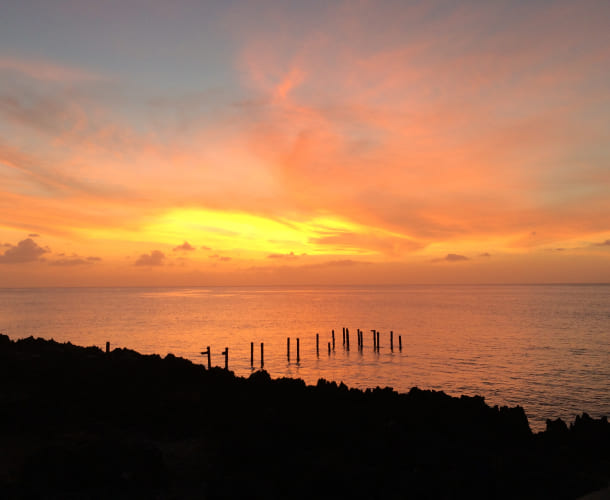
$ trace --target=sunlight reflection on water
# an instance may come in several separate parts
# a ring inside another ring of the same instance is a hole
[[[545,419],[560,417],[571,421],[574,415],[585,410],[594,416],[610,415],[610,330],[607,323],[610,312],[610,286],[442,286],[290,288],[218,287],[168,289],[136,288],[109,288],[0,290],[0,330],[17,339],[33,335],[83,345],[104,345],[106,341],[146,353],[173,353],[203,364],[200,352],[211,345],[213,365],[223,365],[221,351],[229,346],[229,367],[239,375],[248,375],[260,366],[260,342],[265,342],[265,368],[274,376],[299,377],[312,384],[321,377],[359,387],[390,386],[403,393],[413,387],[441,390],[453,395],[480,394],[491,404],[523,405],[534,429],[542,429]],[[342,327],[350,328],[350,351],[342,346]],[[381,349],[375,353],[371,329],[380,330]],[[364,350],[357,349],[357,328],[363,330]],[[285,338],[291,337],[292,359],[288,364]],[[301,342],[301,362],[296,364],[296,337]],[[336,341],[335,351],[327,354],[333,328]],[[250,363],[250,341],[255,343],[254,367]],[[394,330],[394,352],[389,347],[389,331]],[[320,333],[320,353],[316,355],[315,334]],[[398,335],[402,336],[403,350],[398,349]]]

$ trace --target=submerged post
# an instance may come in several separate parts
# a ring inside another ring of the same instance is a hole
[[[261,368],[265,367],[264,366],[264,344],[262,341],[260,345],[261,361]]]
[[[289,363],[290,361],[290,337],[288,337],[287,340],[287,359]]]
[[[251,342],[251,366],[253,366],[254,358],[254,342]]]
[[[110,342],[107,341],[106,344],[106,353],[109,353],[110,351]]]
[[[300,361],[300,339],[298,338],[296,339],[297,343],[296,345],[297,347],[297,363],[301,362]]]
[[[229,349],[230,348],[226,347],[222,354],[225,356],[225,370],[228,370],[228,359]]]
[[[390,348],[393,353],[393,331],[390,331]]]
[[[320,334],[316,333],[316,351],[318,358],[319,356],[319,335]]]
[[[402,352],[402,338],[400,334],[399,337],[399,351]]]

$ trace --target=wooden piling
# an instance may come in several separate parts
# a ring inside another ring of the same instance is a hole
[[[346,336],[345,328],[344,326],[342,331],[343,333],[343,346],[345,346]]]
[[[330,357],[331,353],[331,342],[328,342],[328,354]]]
[[[109,353],[110,351],[110,342],[107,341],[106,344],[106,353]]]
[[[264,366],[264,344],[262,341],[260,345],[261,363],[261,368],[265,367]]]
[[[208,369],[208,371],[211,367],[211,355],[210,346],[207,346],[206,351],[201,352],[201,355],[207,355]]]
[[[316,353],[319,358],[319,335],[320,334],[316,333]]]
[[[371,330],[373,334],[373,346],[374,352],[377,348],[376,333],[376,331],[374,329],[372,330]]]
[[[347,328],[345,329],[346,335],[346,348],[349,352],[350,345],[349,338],[349,329]]]
[[[390,348],[393,353],[393,331],[390,331]]]
[[[225,356],[225,370],[228,370],[228,359],[229,349],[230,348],[226,347],[222,354]]]
[[[298,338],[296,339],[297,345],[296,343],[297,349],[297,363],[301,362],[300,361],[300,339]]]
[[[380,333],[378,330],[376,333],[376,341],[377,351],[379,351],[380,345]]]
[[[254,358],[254,342],[251,342],[251,366],[253,366]]]
[[[400,334],[398,338],[399,340],[399,351],[402,352],[402,337]]]
[[[287,359],[289,363],[290,361],[290,337],[288,337],[287,340]]]
[[[334,328],[331,333],[332,333],[332,349],[335,350],[335,335]]]

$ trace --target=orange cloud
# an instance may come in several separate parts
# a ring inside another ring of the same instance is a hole
[[[347,3],[311,7],[263,2],[232,7],[223,21],[223,35],[230,40],[222,61],[235,60],[221,68],[210,65],[210,86],[179,85],[179,75],[163,69],[163,80],[183,89],[179,94],[151,83],[133,91],[133,81],[143,82],[136,68],[112,77],[52,61],[0,56],[0,235],[4,241],[16,241],[24,234],[44,234],[45,242],[69,254],[103,256],[100,266],[80,266],[82,273],[145,275],[131,266],[166,266],[156,274],[176,273],[177,252],[192,252],[182,261],[188,272],[232,272],[264,262],[277,269],[286,263],[358,262],[362,257],[377,264],[406,266],[403,276],[420,276],[410,266],[420,266],[431,279],[467,279],[470,267],[487,266],[497,277],[512,276],[500,266],[516,266],[533,255],[565,259],[578,269],[576,253],[603,258],[610,234],[607,117],[610,110],[606,95],[610,57],[610,36],[605,24],[609,8],[599,3],[538,5],[522,3],[505,10],[493,5]],[[430,261],[461,262],[460,256],[491,255],[495,259],[472,259],[467,266],[435,266]],[[185,240],[206,242],[216,255],[206,259]],[[333,266],[338,275],[362,278],[360,266]],[[27,257],[27,249],[16,250],[17,244],[0,256],[5,261]],[[58,262],[93,261],[72,255]],[[211,269],[221,259],[232,264]]]
[[[173,251],[193,251],[196,249],[186,241],[183,244],[173,248]]]
[[[17,245],[9,245],[9,247],[0,257],[0,264],[6,264],[25,263],[39,260],[42,255],[49,252],[49,250],[41,247],[31,238],[20,241]]]
[[[145,266],[149,267],[160,266],[164,264],[165,258],[164,253],[158,250],[154,250],[148,254],[142,254],[135,262],[135,266]]]

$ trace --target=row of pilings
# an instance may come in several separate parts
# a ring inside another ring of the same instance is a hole
[[[350,351],[350,336],[349,329],[344,327],[342,331],[342,345],[344,350]],[[380,332],[375,329],[371,330],[373,339],[373,352],[379,352],[380,348]],[[336,342],[335,331],[331,330],[331,339],[327,343],[327,351],[329,357],[335,350]],[[358,328],[357,333],[357,345],[358,351],[362,352],[365,348],[364,337],[364,332]],[[289,364],[292,360],[291,343],[291,337],[286,337],[286,354]],[[255,342],[250,342],[250,365],[254,368],[255,358]],[[300,338],[296,337],[296,364],[300,363],[301,359],[300,344]],[[260,342],[260,367],[264,368],[264,342]],[[211,359],[210,346],[200,354],[207,356],[208,369],[211,367]],[[316,343],[316,356],[320,357],[320,334],[316,333],[315,341]],[[394,352],[394,332],[390,330],[389,341],[390,352]],[[228,353],[229,349],[227,346],[221,354],[224,356],[225,366],[228,370]],[[402,353],[402,336],[398,334],[398,349]]]
[[[344,350],[350,351],[350,336],[349,329],[344,327],[342,331],[342,345]],[[371,330],[373,340],[372,344],[374,352],[379,352],[380,346],[380,332],[374,329]],[[335,336],[335,331],[331,330],[331,339],[326,343],[329,357],[335,350],[336,341]],[[359,352],[364,351],[364,332],[357,328],[357,347]],[[205,351],[200,353],[207,361],[208,370],[211,368],[211,347],[207,346]],[[250,363],[252,367],[254,366],[255,350],[255,342],[250,342]],[[290,364],[291,361],[291,338],[287,336],[286,347],[287,359]],[[224,366],[228,371],[229,348],[225,347],[221,354],[224,358]],[[296,338],[296,363],[300,363],[301,359],[300,352],[300,338]],[[264,342],[260,342],[260,367],[264,368]],[[389,343],[390,351],[394,353],[394,333],[390,330]],[[320,357],[320,335],[316,332],[316,356]],[[402,336],[398,334],[398,349],[402,353]],[[110,342],[106,342],[106,352],[110,353]]]

